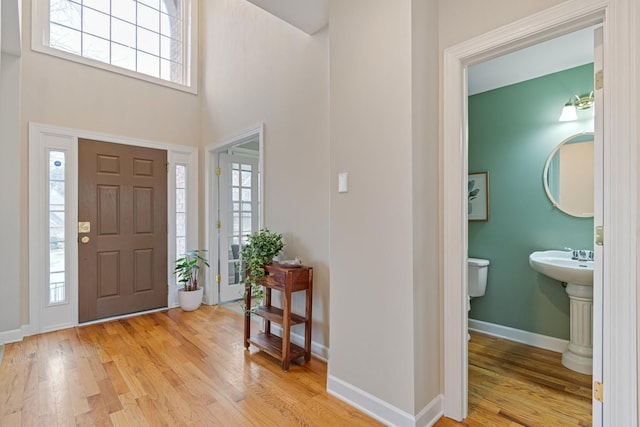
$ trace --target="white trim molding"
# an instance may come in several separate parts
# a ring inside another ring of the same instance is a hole
[[[205,304],[213,305],[219,303],[219,285],[215,280],[216,275],[220,274],[217,262],[219,258],[216,229],[214,225],[218,210],[217,191],[217,177],[215,173],[219,153],[233,146],[254,140],[258,141],[260,154],[258,159],[259,183],[259,220],[258,229],[262,229],[264,222],[264,122],[244,130],[233,136],[223,138],[218,142],[210,144],[205,147],[205,173],[204,182],[205,204],[205,238],[206,246],[213,264],[209,271],[210,283],[216,283],[217,291],[205,296]]]
[[[468,319],[469,330],[475,331],[500,338],[556,352],[562,353],[568,349],[568,341],[561,339],[530,332],[500,325],[473,319]]]
[[[29,309],[30,317],[28,326],[22,328],[23,335],[30,335],[72,327],[78,325],[78,265],[77,228],[72,225],[77,223],[78,189],[78,139],[83,138],[128,145],[167,150],[169,165],[174,165],[176,161],[188,164],[190,170],[189,175],[193,181],[189,189],[193,194],[188,199],[188,212],[192,213],[187,239],[191,242],[198,242],[198,149],[194,147],[181,146],[88,131],[33,123],[29,123]],[[51,306],[44,304],[46,298],[47,268],[47,235],[47,226],[48,222],[46,206],[47,198],[46,152],[48,148],[64,150],[67,154],[66,177],[68,188],[66,197],[68,225],[66,239],[68,245],[65,254],[68,272],[69,290],[68,300],[63,304]],[[168,254],[175,254],[175,226],[168,236]],[[168,194],[168,212],[175,212],[175,190],[173,196]],[[172,283],[171,266],[172,259],[168,259],[167,282]],[[168,176],[168,189],[175,188],[175,176]],[[172,306],[171,291],[166,305]]]
[[[443,396],[439,395],[414,416],[361,389],[350,384],[332,375],[328,375],[327,380],[327,392],[337,398],[360,410],[375,419],[387,425],[401,427],[414,427],[431,426],[443,416]]]
[[[602,328],[603,343],[593,351],[602,351],[603,369],[594,368],[594,380],[603,382],[606,391],[603,404],[593,400],[593,426],[638,425],[637,310],[637,178],[637,74],[636,42],[638,34],[636,0],[568,0],[556,6],[447,49],[444,53],[443,123],[444,283],[444,367],[444,415],[461,421],[467,414],[466,270],[467,242],[467,222],[465,204],[467,166],[466,67],[473,64],[582,28],[602,22],[604,35],[604,97],[603,138],[605,147],[604,160],[604,225],[606,240],[603,249],[603,295],[601,301],[594,301],[595,310],[602,310],[602,324],[593,326]]]

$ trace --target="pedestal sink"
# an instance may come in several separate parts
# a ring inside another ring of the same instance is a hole
[[[592,375],[592,363],[593,347],[592,338],[593,294],[593,261],[581,261],[572,259],[572,251],[549,250],[533,252],[529,257],[529,264],[536,271],[556,280],[567,283],[565,289],[570,299],[570,339],[568,350],[563,353],[562,363],[565,367],[584,374]]]

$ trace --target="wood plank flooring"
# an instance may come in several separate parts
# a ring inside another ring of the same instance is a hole
[[[177,309],[28,337],[23,342],[6,345],[0,372],[0,426],[293,426],[377,426],[381,424],[326,393],[326,364],[316,359],[306,364],[292,364],[289,373],[283,373],[278,362],[262,352],[243,350],[242,315],[223,307],[202,306],[198,311],[187,313]],[[591,426],[590,377],[562,368],[559,354],[473,333],[469,348],[469,417],[461,423],[444,418],[434,424],[441,427],[456,426],[484,427],[495,426]]]
[[[187,313],[177,309],[59,331],[25,338],[23,342],[6,345],[3,363],[0,367],[0,426],[191,426],[373,426],[381,424],[326,393],[326,364],[316,359],[300,365],[294,363],[288,373],[283,373],[278,362],[262,352],[245,352],[242,342],[242,315],[221,307],[202,306],[199,310]]]
[[[473,427],[512,426],[591,426],[591,376],[580,374],[563,367],[560,362],[561,354],[477,333],[471,332],[471,340],[469,344],[469,416],[461,423],[445,418],[436,423],[435,427],[466,426]]]

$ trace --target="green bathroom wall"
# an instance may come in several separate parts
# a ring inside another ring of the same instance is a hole
[[[469,97],[469,173],[489,171],[489,222],[469,222],[468,232],[469,256],[491,260],[485,297],[473,298],[470,318],[562,339],[569,339],[569,299],[560,283],[530,269],[528,255],[537,250],[572,248],[593,249],[593,218],[574,218],[553,207],[544,190],[542,174],[546,160],[555,146],[572,134],[593,130],[592,110],[580,112],[578,122],[559,122],[558,118],[564,105],[572,94],[587,94],[593,89],[593,63],[478,94]]]

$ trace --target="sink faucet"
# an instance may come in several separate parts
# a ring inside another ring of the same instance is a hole
[[[571,258],[572,260],[583,261],[593,261],[594,259],[594,252],[591,250],[576,250],[566,247],[565,246],[565,250],[569,250],[572,254]]]

